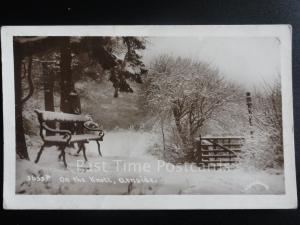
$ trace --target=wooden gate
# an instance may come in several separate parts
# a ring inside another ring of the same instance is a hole
[[[200,137],[196,139],[195,146],[195,153],[194,157],[199,167],[206,168],[214,169],[227,168],[232,168],[234,164],[238,163],[239,155],[240,151],[241,153],[241,148],[244,142],[244,138],[239,136],[215,137],[204,136],[206,137]]]

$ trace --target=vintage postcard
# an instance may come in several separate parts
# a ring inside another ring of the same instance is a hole
[[[238,209],[297,208],[297,201],[294,149],[291,48],[292,27],[288,25],[265,25],[217,26],[30,26],[2,27],[1,32],[4,126],[4,208],[9,209]]]

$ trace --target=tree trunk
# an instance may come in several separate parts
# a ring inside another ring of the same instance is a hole
[[[15,81],[15,115],[16,121],[15,119],[16,133],[16,152],[18,156],[22,159],[26,159],[29,160],[29,157],[26,144],[24,131],[23,122],[22,112],[23,108],[22,101],[22,80],[21,76],[22,70],[21,70],[23,55],[22,57],[22,52],[20,46],[16,43],[14,43],[14,59]]]
[[[65,113],[72,113],[71,103],[69,98],[71,91],[73,88],[73,84],[71,67],[71,63],[72,59],[71,52],[70,38],[68,37],[61,37],[61,44],[60,49],[61,53],[60,62],[60,73],[61,78],[60,82],[61,96],[60,106],[60,110]],[[74,133],[74,126],[68,123],[60,123],[60,128],[69,130]]]
[[[183,145],[186,146],[187,144],[187,138],[183,131],[182,124],[181,126],[180,116],[178,110],[175,105],[175,107],[173,107],[173,115],[175,120],[175,124],[179,135]]]
[[[74,86],[72,78],[71,63],[72,59],[71,52],[70,38],[68,37],[62,37],[61,40],[61,54],[60,65],[61,79],[60,83],[61,91],[61,99],[60,108],[62,112],[68,113],[72,113],[72,108],[71,103],[69,97],[71,92],[74,88]]]
[[[42,65],[43,69],[44,87],[44,96],[45,110],[48,111],[55,111],[54,106],[54,94],[53,90],[54,86],[54,78],[52,73],[50,73],[49,68],[49,66],[47,62],[43,62]],[[55,122],[47,122],[47,125],[52,128],[55,128]],[[49,135],[53,135],[53,132],[46,131],[46,134]]]
[[[62,112],[74,114],[79,114],[81,113],[81,109],[80,100],[78,95],[75,89],[74,84],[72,77],[71,63],[72,63],[71,47],[70,38],[68,37],[62,37],[61,40],[61,57],[60,61],[61,79],[60,83],[61,89],[61,98],[60,109]],[[76,130],[75,126],[71,124],[61,124],[62,129],[67,129],[73,132],[73,134]]]

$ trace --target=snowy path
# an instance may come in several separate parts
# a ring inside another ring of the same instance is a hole
[[[76,158],[73,154],[76,150],[72,149],[68,149],[67,159],[69,168],[64,170],[63,164],[57,161],[58,152],[55,149],[55,147],[47,149],[43,154],[40,161],[37,165],[31,162],[17,161],[17,179],[16,188],[18,193],[45,194],[160,194],[252,194],[284,194],[284,180],[283,176],[274,172],[272,174],[262,171],[250,171],[238,170],[224,171],[200,170],[196,167],[189,164],[175,167],[171,164],[160,161],[147,153],[148,149],[157,138],[153,134],[130,131],[117,131],[107,133],[101,146],[102,158],[98,155],[96,143],[92,142],[87,146],[87,151],[88,163],[84,164],[82,155]],[[44,182],[28,181],[23,183],[29,175],[52,178]],[[30,152],[31,159],[35,158],[39,145],[31,147]]]

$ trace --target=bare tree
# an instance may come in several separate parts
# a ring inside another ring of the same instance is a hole
[[[236,89],[234,85],[226,81],[220,76],[218,71],[210,67],[208,64],[200,62],[193,62],[191,59],[181,58],[180,57],[175,59],[166,55],[164,55],[157,58],[153,63],[145,81],[146,89],[146,95],[147,101],[150,107],[160,113],[163,112],[172,116],[174,120],[178,133],[184,146],[190,145],[202,126],[214,116],[214,112],[225,105],[234,98]]]

